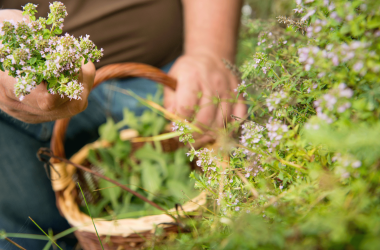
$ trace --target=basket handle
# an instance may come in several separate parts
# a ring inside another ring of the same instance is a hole
[[[118,63],[100,67],[96,72],[96,76],[94,82],[93,89],[101,83],[109,79],[117,78],[138,77],[145,78],[162,84],[174,90],[176,89],[177,84],[176,80],[167,75],[166,73],[155,67],[140,63]],[[50,147],[53,152],[53,154],[65,158],[64,141],[65,136],[66,132],[70,119],[70,118],[56,120],[53,130]],[[52,158],[51,160],[52,164],[60,161]]]

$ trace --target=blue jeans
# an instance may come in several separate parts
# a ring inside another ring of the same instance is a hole
[[[56,207],[54,194],[52,190],[50,181],[47,177],[42,163],[37,160],[36,153],[40,147],[49,147],[49,143],[52,133],[54,122],[38,124],[27,124],[14,119],[0,111],[0,230],[4,230],[8,233],[43,234],[29,219],[29,216],[39,224],[47,232],[50,228],[54,234],[64,231],[70,227],[66,220],[60,215]],[[149,94],[155,95],[157,88],[156,83],[145,79],[137,78],[112,80],[105,82],[92,91],[88,99],[89,104],[86,110],[72,118],[66,136],[65,146],[67,157],[69,157],[87,143],[94,141],[98,138],[98,126],[106,122],[106,116],[110,116],[119,121],[122,117],[122,111],[125,106],[139,115],[146,109],[134,98],[110,89],[109,84],[125,89],[129,89],[140,96],[145,97]],[[16,238],[11,239],[28,250],[41,250],[48,241]],[[76,239],[71,235],[58,241],[59,245],[64,249],[73,249],[76,244]],[[15,246],[4,240],[0,240],[0,249],[17,250]],[[172,63],[161,69],[167,72],[170,68]]]

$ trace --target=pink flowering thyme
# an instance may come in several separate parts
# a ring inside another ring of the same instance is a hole
[[[47,19],[40,17],[37,21],[35,16],[37,5],[29,3],[23,7],[23,15],[29,16],[17,23],[12,20],[2,22],[0,34],[0,69],[3,71],[7,70],[10,76],[15,77],[17,81],[14,91],[16,96],[21,100],[42,82],[46,82],[49,93],[54,94],[58,94],[62,97],[66,96],[72,99],[81,99],[80,95],[84,89],[82,83],[78,82],[79,72],[83,59],[85,64],[89,61],[99,61],[103,54],[103,49],[99,50],[89,38],[89,36],[76,38],[67,34],[63,36],[59,36],[62,32],[64,18],[67,16],[66,7],[60,2],[54,2],[49,6],[50,12]],[[46,28],[50,25],[50,29]]]
[[[186,146],[186,143],[194,143],[195,141],[193,138],[191,128],[187,123],[188,123],[185,119],[185,122],[177,121],[179,122],[173,122],[172,125],[173,125],[172,130],[176,132],[180,132],[179,141],[183,142]]]

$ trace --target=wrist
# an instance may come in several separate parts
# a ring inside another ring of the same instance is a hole
[[[183,0],[184,9],[185,31],[185,44],[184,48],[185,54],[200,54],[209,53],[217,56],[220,60],[223,58],[228,60],[234,63],[236,48],[236,44],[239,26],[241,4],[242,0],[210,0],[206,1],[202,0]]]
[[[225,59],[231,62],[235,62],[235,52],[230,52],[216,49],[211,47],[205,46],[201,45],[203,46],[198,46],[190,47],[184,51],[184,55],[187,56],[202,57],[206,57],[213,60],[220,61],[223,59]]]

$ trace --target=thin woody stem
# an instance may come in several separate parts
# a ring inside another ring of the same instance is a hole
[[[21,246],[7,237],[7,238],[4,239],[9,242],[18,248],[23,250],[27,250]]]
[[[72,165],[75,167],[99,177],[110,182],[123,189],[139,198],[158,209],[164,211],[170,216],[175,219],[175,217],[171,215],[163,208],[154,202],[148,199],[142,195],[124,185],[123,185],[116,181],[112,179],[94,171],[90,169],[66,159],[55,155],[48,149],[44,148],[40,148],[37,154],[38,155],[45,155],[49,157],[57,159],[61,161]]]

